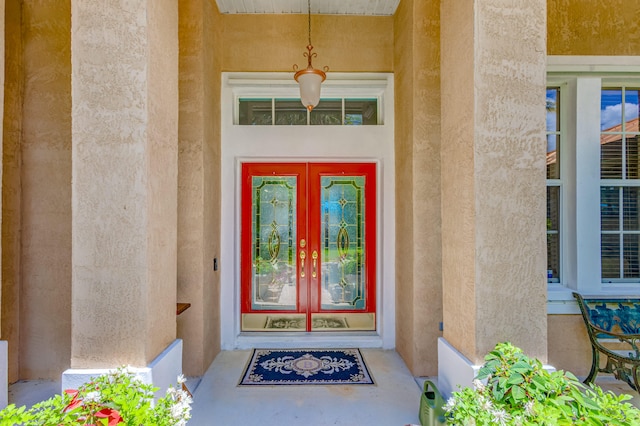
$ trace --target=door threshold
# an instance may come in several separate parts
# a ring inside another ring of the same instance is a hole
[[[383,341],[381,336],[375,332],[306,332],[302,333],[290,332],[252,332],[250,333],[241,333],[236,337],[235,344],[235,349],[272,348],[276,349],[295,348],[349,348],[353,347],[362,348],[383,348]]]

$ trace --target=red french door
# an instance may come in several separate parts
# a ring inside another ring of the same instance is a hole
[[[241,270],[241,306],[243,331],[336,331],[375,330],[376,282],[376,165],[372,163],[243,163],[242,169]]]

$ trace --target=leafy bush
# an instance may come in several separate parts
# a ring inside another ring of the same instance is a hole
[[[508,343],[500,343],[485,358],[485,362],[474,381],[474,388],[466,388],[454,393],[445,406],[447,424],[456,425],[625,425],[640,425],[640,410],[623,401],[631,399],[629,395],[617,396],[611,392],[605,392],[597,386],[586,387],[571,373],[562,371],[550,372],[544,370],[541,361],[526,357],[520,349]]]
[[[19,425],[29,426],[54,425],[94,425],[113,426],[118,424],[127,425],[153,425],[164,426],[185,425],[190,416],[192,398],[184,390],[170,387],[164,397],[152,404],[154,393],[157,389],[151,385],[145,384],[126,368],[120,368],[110,373],[102,375],[81,386],[78,390],[67,390],[62,394],[36,404],[28,410],[23,406],[19,408],[12,404],[0,412],[0,426]],[[178,385],[182,385],[184,379],[181,375],[178,379]]]

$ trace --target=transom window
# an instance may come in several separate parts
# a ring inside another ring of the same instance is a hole
[[[318,105],[310,112],[302,105],[299,98],[259,98],[239,97],[238,102],[238,124],[243,125],[375,125],[380,124],[378,110],[378,99],[374,98],[357,99],[347,98],[321,99]]]

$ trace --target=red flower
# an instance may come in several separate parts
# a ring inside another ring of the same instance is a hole
[[[95,414],[95,418],[108,418],[108,426],[114,426],[124,421],[117,410],[109,408],[104,408]]]
[[[82,404],[82,400],[78,399],[78,392],[79,391],[75,390],[68,389],[64,391],[69,395],[73,397],[72,398],[71,402],[67,405],[63,411],[70,411],[76,408]]]

